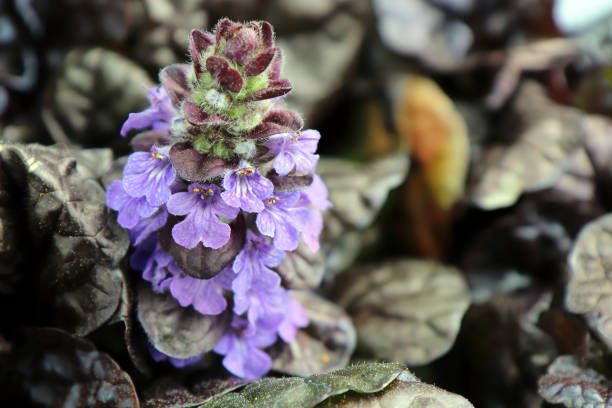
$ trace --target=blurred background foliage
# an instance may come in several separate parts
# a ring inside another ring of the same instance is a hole
[[[283,278],[295,283],[323,281],[320,293],[345,309],[355,328],[339,328],[321,311],[319,331],[303,341],[318,342],[314,357],[324,362],[295,364],[295,358],[281,352],[276,370],[305,376],[345,365],[356,342],[352,361],[397,361],[410,367],[424,380],[466,397],[477,407],[539,407],[563,404],[569,408],[597,402],[611,406],[612,284],[612,231],[609,215],[612,205],[612,8],[606,0],[306,0],[5,0],[0,3],[0,127],[3,142],[54,144],[67,151],[110,147],[116,159],[130,152],[129,142],[118,135],[127,114],[147,107],[146,88],[153,85],[162,66],[186,60],[187,36],[192,28],[210,30],[221,16],[241,21],[264,18],[272,23],[285,60],[284,75],[294,84],[286,103],[305,117],[306,127],[321,130],[319,172],[328,186],[333,207],[326,215],[321,257],[302,248],[283,268]],[[24,262],[22,249],[18,216],[0,182],[0,234],[1,286],[5,307],[23,284],[15,271]],[[107,303],[104,316],[56,324],[76,335],[85,335],[104,324],[125,321],[130,337],[129,302],[118,295]],[[110,183],[113,165],[101,150],[84,150],[83,166],[93,169],[87,174],[70,174],[71,180],[83,177]],[[124,369],[134,363],[142,375],[137,354],[111,342],[103,331],[88,336],[100,349],[114,353]],[[32,166],[27,156],[13,150],[12,166]],[[152,389],[144,394],[152,406],[167,397]],[[61,154],[42,151],[36,160],[61,161]],[[120,277],[115,259],[103,267],[113,272],[112,287]],[[60,255],[50,258],[60,270],[66,261]],[[15,318],[5,325],[7,336],[17,325]],[[136,379],[136,389],[151,379],[145,375]],[[60,280],[48,266],[45,279]],[[30,316],[25,323],[41,322]]]

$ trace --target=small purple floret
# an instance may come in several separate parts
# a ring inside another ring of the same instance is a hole
[[[182,307],[193,305],[194,309],[205,315],[217,315],[223,312],[227,308],[227,303],[222,293],[222,289],[217,283],[215,278],[209,279],[197,279],[186,275],[173,279],[170,285],[170,291],[173,297],[177,299]]]
[[[315,154],[320,137],[320,133],[315,130],[309,129],[302,132],[285,133],[273,136],[264,144],[269,149],[268,154],[275,156],[273,163],[274,168],[279,175],[283,176],[288,174],[294,169],[300,173],[304,172],[309,173],[313,172],[319,159],[319,155]]]
[[[153,236],[145,240],[142,245],[138,246],[130,259],[130,264],[132,268],[142,271],[142,278],[147,281],[150,282],[155,292],[161,292],[170,287],[171,284],[174,279],[183,275],[182,271],[175,261],[173,257],[162,250],[157,241],[157,237]]]
[[[280,278],[277,273],[268,268],[278,266],[284,257],[284,252],[277,249],[267,243],[266,238],[255,234],[251,230],[247,230],[246,242],[244,248],[235,258],[232,268],[237,275],[232,283],[232,290],[238,293],[245,293],[251,288],[253,280],[258,280],[260,286],[270,287],[278,287],[280,284]]]
[[[149,128],[156,130],[165,130],[169,128],[169,124],[172,119],[177,113],[167,93],[162,86],[149,89],[147,97],[151,106],[143,111],[136,113],[130,113],[127,119],[122,126],[120,133],[122,137],[126,136],[130,130],[134,129],[139,130]]]
[[[247,318],[250,324],[259,327],[263,327],[269,330],[275,330],[285,318],[284,301],[286,300],[285,291],[280,285],[280,278],[276,286],[270,286],[269,283],[256,278],[252,282],[251,287],[245,292],[235,291],[234,300],[234,312],[238,315],[247,314]]]
[[[226,203],[233,207],[238,207],[247,212],[261,212],[264,208],[263,200],[270,196],[274,189],[272,182],[266,178],[260,175],[256,169],[245,163],[243,163],[238,169],[226,173],[223,183],[225,191],[221,193],[221,196]]]
[[[136,226],[141,220],[150,216],[159,208],[148,203],[145,197],[135,198],[126,193],[121,180],[115,180],[109,187],[107,193],[107,206],[112,209],[118,211],[118,216],[117,221],[122,227],[130,229]]]
[[[271,331],[250,326],[247,320],[238,316],[234,316],[230,328],[224,335],[214,348],[215,352],[225,356],[222,363],[227,370],[238,377],[246,379],[256,379],[261,377],[270,370],[272,362],[270,356],[261,349],[272,345],[276,340],[277,336],[275,331]]]
[[[238,209],[228,205],[221,199],[219,187],[213,184],[209,185],[201,185],[193,182],[189,187],[187,192],[181,192],[173,194],[168,201],[167,206],[169,213],[176,215],[188,215],[185,219],[174,226],[172,230],[172,234],[174,241],[188,249],[193,249],[200,241],[206,247],[217,249],[226,244],[230,238],[231,230],[229,225],[219,220],[219,216],[230,220],[236,217],[239,211]]]
[[[286,298],[284,302],[285,306],[285,315],[283,320],[277,330],[279,335],[284,342],[289,343],[295,339],[298,329],[307,327],[309,323],[309,319],[307,314],[302,305],[295,299],[290,296],[290,292],[286,292]]]
[[[175,180],[176,176],[176,172],[166,155],[166,149],[158,148],[153,146],[150,152],[135,152],[130,155],[124,169],[123,186],[126,192],[131,196],[135,198],[146,197],[147,202],[153,206],[161,206],[167,202],[171,193],[171,187]]]
[[[301,196],[300,192],[292,192],[290,193],[281,193],[269,198],[266,202],[264,210],[257,215],[256,222],[257,227],[260,233],[273,238],[273,244],[278,249],[286,251],[292,251],[296,249],[299,243],[299,232],[304,229],[309,220],[309,210],[299,202]]]
[[[165,225],[168,217],[168,213],[165,206],[161,206],[154,214],[147,218],[140,220],[129,232],[132,245],[137,246],[152,234]]]

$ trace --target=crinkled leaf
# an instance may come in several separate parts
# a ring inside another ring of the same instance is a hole
[[[231,376],[224,378],[198,376],[186,379],[183,383],[174,378],[166,377],[154,382],[149,388],[144,391],[142,398],[142,408],[184,408],[194,406],[205,403],[214,397],[218,397],[237,388],[249,383],[250,381]]]
[[[577,58],[580,52],[580,44],[576,41],[572,39],[560,38],[553,38],[534,41],[526,44],[510,47],[502,67],[497,73],[493,87],[486,99],[487,105],[491,108],[499,108],[503,105],[516,89],[520,83],[521,76],[523,72],[536,71],[544,71],[549,70],[558,65],[560,60],[569,60]]]
[[[70,141],[86,146],[112,146],[128,152],[127,140],[118,137],[118,131],[127,117],[127,112],[139,112],[148,106],[145,87],[154,85],[144,70],[129,60],[114,52],[100,48],[76,49],[67,54],[57,75],[46,91],[46,103],[43,118],[48,131],[57,143],[66,143]]]
[[[576,110],[556,105],[546,98],[544,90],[534,82],[526,82],[520,89],[514,103],[514,113],[518,119],[512,117],[510,127],[521,123],[516,140],[508,146],[497,145],[488,150],[475,171],[475,181],[471,189],[471,201],[477,206],[486,210],[492,210],[513,205],[522,193],[539,191],[554,185],[569,166],[573,155],[579,151],[578,127],[580,115]]]
[[[230,122],[218,116],[212,115],[205,112],[202,108],[197,105],[190,102],[185,102],[182,107],[185,117],[191,124],[199,126],[210,125],[217,125],[226,124],[230,123]]]
[[[282,65],[279,52],[266,72],[270,78],[278,78],[282,67],[283,76],[290,79],[294,89],[285,96],[289,106],[302,114],[308,123],[312,123],[325,114],[336,96],[345,84],[350,80],[366,35],[371,7],[368,0],[354,0],[346,3],[339,3],[335,1],[313,3],[301,2],[276,2],[274,7],[269,7],[265,19],[271,22],[279,34],[276,43],[282,51]]]
[[[207,279],[211,278],[217,274],[226,266],[233,261],[236,255],[242,250],[245,240],[245,233],[246,229],[243,217],[239,215],[234,222],[230,223],[231,231],[230,239],[225,245],[218,249],[214,249],[205,247],[200,242],[194,249],[188,249],[176,243],[171,236],[171,227],[176,223],[177,217],[169,217],[170,221],[159,233],[159,239],[163,249],[171,254],[184,272],[198,279]]]
[[[255,76],[260,74],[266,70],[270,64],[275,55],[278,51],[278,47],[274,47],[266,50],[258,55],[252,59],[246,64],[243,72],[245,76]]]
[[[166,67],[160,71],[159,80],[174,104],[178,106],[185,99],[189,97],[190,89],[187,77],[190,67],[186,64],[175,64]]]
[[[191,182],[203,180],[206,176],[207,164],[206,166],[207,157],[192,147],[190,143],[186,142],[177,142],[169,149],[169,158],[180,177],[187,181],[191,181]]]
[[[123,280],[118,268],[119,261],[125,256],[129,243],[127,233],[117,225],[114,214],[106,206],[105,192],[98,182],[88,177],[99,171],[85,157],[95,158],[100,151],[83,151],[76,160],[65,148],[34,145],[0,144],[0,159],[13,183],[25,192],[22,204],[27,216],[28,231],[31,237],[30,244],[36,248],[41,272],[37,282],[46,295],[39,299],[41,308],[50,314],[58,325],[80,335],[88,334],[109,320],[118,308],[123,287]]]
[[[285,257],[276,270],[283,280],[283,286],[292,289],[309,289],[317,287],[321,282],[325,269],[324,259],[322,251],[313,252],[301,240],[297,249],[291,252],[286,253]]]
[[[339,277],[335,291],[338,304],[346,309],[353,319],[357,332],[359,348],[379,358],[405,362],[411,365],[426,364],[447,352],[453,344],[459,330],[462,318],[470,303],[470,294],[465,280],[457,269],[430,261],[400,260],[358,269]]]
[[[338,370],[325,374],[318,374],[305,378],[264,379],[248,385],[243,389],[215,398],[200,408],[257,408],[261,407],[292,408],[302,408],[318,406],[336,406],[343,403],[348,407],[389,407],[404,406],[408,407],[473,408],[473,406],[463,398],[427,384],[422,383],[407,370],[397,363],[365,363]]]
[[[345,160],[324,158],[319,161],[317,172],[323,179],[329,192],[329,199],[334,206],[325,213],[338,219],[340,223],[346,224],[351,227],[361,229],[370,225],[387,199],[389,191],[401,184],[405,178],[408,168],[408,158],[402,154],[388,156],[368,164],[361,164]]]
[[[612,122],[608,117],[594,115],[585,117],[581,124],[582,135],[585,149],[594,169],[596,185],[599,198],[608,206],[612,203],[612,144],[610,144],[610,136],[612,133]]]
[[[134,386],[128,374],[121,369],[107,354],[99,352],[90,342],[70,335],[58,329],[26,329],[23,336],[10,353],[0,353],[0,384],[3,390],[0,399],[4,406],[83,407],[140,407]]]
[[[273,357],[273,370],[293,375],[305,376],[329,371],[346,366],[355,348],[355,330],[350,319],[341,308],[321,297],[309,291],[295,291],[294,296],[306,310],[310,321],[309,327],[298,332],[294,342],[287,344],[280,341],[270,353]]]
[[[170,136],[167,131],[162,131],[150,130],[148,131],[141,132],[136,135],[130,140],[130,144],[133,150],[138,151],[150,151],[152,146],[156,145],[161,146],[169,145],[171,141]]]
[[[380,391],[405,372],[409,374],[401,365],[394,363],[371,363],[356,365],[334,371],[327,374],[316,374],[306,378],[291,377],[278,379],[263,379],[247,386],[243,389],[214,399],[200,408],[232,407],[268,407],[273,406],[278,408],[285,407],[289,408],[312,407],[333,395],[343,394],[349,391],[353,390],[363,393],[372,393]],[[416,377],[412,377],[411,381],[416,381]]]
[[[289,192],[303,189],[308,186],[312,184],[313,179],[313,175],[294,175],[290,174],[285,176],[279,176],[275,171],[271,171],[266,177],[272,181],[275,187],[275,192]]]
[[[217,316],[203,315],[190,307],[183,307],[168,293],[159,294],[154,292],[148,284],[141,284],[138,289],[138,318],[151,343],[156,349],[173,358],[185,359],[200,355],[213,349],[216,344],[222,337],[230,322],[231,314],[229,310]]]
[[[291,83],[286,79],[278,79],[274,80],[270,80],[267,87],[257,91],[249,95],[242,100],[246,102],[259,101],[263,100],[277,97],[282,96],[286,94],[291,91],[292,87]]]
[[[565,304],[569,311],[585,315],[590,327],[596,331],[608,347],[612,347],[612,278],[610,274],[610,265],[612,265],[612,214],[607,214],[590,222],[583,227],[576,240],[568,258],[569,276],[566,293]]]
[[[452,393],[432,385],[420,382],[406,381],[399,379],[380,392],[375,394],[365,396],[359,393],[351,392],[346,395],[336,396],[329,399],[317,407],[320,408],[393,408],[397,407],[410,408],[473,408],[473,405],[466,399],[458,394]]]
[[[199,77],[204,71],[204,67],[201,60],[202,58],[202,54],[207,50],[209,46],[213,45],[215,40],[213,36],[196,29],[193,29],[190,34],[190,54],[195,73]]]
[[[217,56],[209,56],[206,60],[206,69],[219,83],[223,87],[233,92],[238,92],[242,89],[243,83],[242,77],[238,71],[232,68],[227,60]]]
[[[560,356],[548,367],[548,373],[539,379],[538,384],[538,391],[541,397],[547,401],[554,404],[562,404],[569,408],[584,408],[588,407],[607,408],[612,407],[612,383],[600,374],[593,370],[580,367],[577,359],[572,356]]]

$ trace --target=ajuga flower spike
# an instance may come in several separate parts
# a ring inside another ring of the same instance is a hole
[[[167,66],[160,73],[161,86],[149,90],[150,108],[138,113],[131,113],[120,131],[122,136],[138,131],[132,141],[135,152],[130,155],[121,180],[116,181],[108,188],[107,205],[118,212],[118,222],[129,231],[135,250],[131,260],[132,267],[142,271],[142,278],[150,283],[156,292],[169,292],[182,307],[192,307],[202,314],[213,317],[232,310],[225,334],[217,342],[214,351],[224,356],[223,364],[231,373],[244,378],[258,378],[270,370],[271,359],[264,349],[278,341],[292,342],[298,329],[309,324],[305,311],[283,286],[275,269],[288,251],[295,250],[301,239],[313,250],[318,250],[318,235],[323,227],[320,211],[327,208],[327,189],[314,171],[319,157],[315,154],[320,134],[315,130],[302,130],[303,122],[299,114],[284,108],[283,98],[291,89],[290,81],[280,77],[282,61],[281,50],[275,46],[273,29],[268,22],[235,23],[223,18],[212,33],[193,29],[189,39],[191,63]],[[199,358],[177,359],[151,347],[152,356],[157,361],[168,360],[179,368],[196,362]]]

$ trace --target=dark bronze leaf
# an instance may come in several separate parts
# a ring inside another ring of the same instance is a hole
[[[183,100],[189,97],[190,93],[190,89],[187,77],[190,67],[186,64],[175,64],[166,67],[160,71],[159,78],[162,85],[175,105],[179,106]]]
[[[140,406],[132,380],[109,355],[98,351],[90,342],[70,335],[60,330],[51,328],[25,330],[19,342],[15,344],[11,353],[0,353],[0,385],[3,391],[0,395],[0,402],[4,406],[68,407],[85,407],[108,408],[115,407],[136,408]]]
[[[218,397],[224,394],[232,391],[250,382],[233,376],[223,377],[212,377],[201,375],[184,379],[184,383],[180,382],[175,378],[165,377],[153,383],[149,388],[144,391],[142,399],[142,408],[184,408],[194,406],[205,403],[214,397]]]
[[[212,350],[223,335],[230,322],[231,314],[229,310],[217,316],[205,316],[190,307],[186,308],[181,306],[169,293],[160,294],[153,292],[150,285],[142,284],[138,289],[138,318],[150,341],[156,349],[173,358],[185,359],[197,356]]]
[[[336,279],[335,298],[340,306],[344,307],[352,318],[357,332],[358,348],[378,358],[404,362],[411,365],[426,364],[447,352],[453,344],[458,333],[462,318],[470,303],[470,292],[464,279],[458,270],[432,261],[408,260],[399,260],[379,265],[375,265],[359,268],[341,275]]]
[[[546,97],[544,89],[536,83],[526,82],[520,87],[513,106],[514,116],[508,118],[507,128],[521,124],[515,133],[519,135],[509,145],[497,145],[490,148],[474,171],[475,177],[470,189],[470,198],[475,205],[486,210],[491,210],[508,207],[514,204],[523,193],[541,191],[554,185],[568,168],[574,155],[579,153],[580,145],[579,134],[580,114],[577,110],[556,105]]]
[[[39,255],[38,259],[31,261],[38,263],[40,272],[36,282],[47,295],[39,299],[39,305],[57,325],[79,335],[86,335],[108,321],[118,308],[123,287],[123,280],[117,266],[126,253],[129,243],[127,233],[117,225],[114,214],[106,207],[105,193],[99,182],[89,177],[94,176],[98,177],[101,170],[91,163],[100,151],[83,151],[75,158],[64,148],[33,145],[0,144],[0,160],[14,183],[25,191],[22,203],[27,219],[27,230],[32,238],[29,243]],[[101,160],[96,164],[104,168],[108,165]]]
[[[49,132],[56,143],[67,143],[71,142],[88,147],[112,147],[126,153],[129,149],[127,141],[119,136],[119,131],[129,112],[138,112],[148,107],[146,87],[153,86],[152,81],[144,70],[122,56],[111,51],[100,48],[76,49],[67,54],[60,69],[54,79],[46,89],[46,103],[43,113],[43,119]]]
[[[266,177],[272,181],[275,187],[275,192],[289,192],[293,191],[300,190],[312,184],[313,178],[313,174],[301,175],[293,174],[289,174],[285,176],[279,176],[273,169]]]

